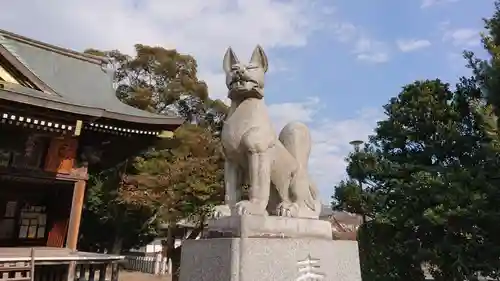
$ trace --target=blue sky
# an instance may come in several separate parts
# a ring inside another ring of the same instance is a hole
[[[321,30],[313,34],[307,47],[278,51],[271,53],[284,61],[292,73],[284,72],[271,75],[269,85],[269,91],[284,91],[289,93],[287,100],[302,100],[304,93],[316,93],[327,106],[320,113],[336,118],[343,118],[354,115],[360,108],[381,106],[392,96],[396,95],[402,86],[417,79],[432,79],[437,77],[452,82],[460,75],[464,75],[470,73],[462,66],[466,63],[461,57],[461,53],[464,49],[473,50],[480,50],[479,42],[478,37],[483,25],[482,18],[491,15],[494,1],[475,1],[465,0],[439,4],[421,8],[421,1],[416,0],[400,1],[391,0],[373,1],[349,1],[335,1],[341,19],[344,23],[356,26],[371,42],[377,41],[382,45],[371,55],[383,54],[388,58],[380,62],[368,62],[357,59],[353,49],[358,38],[354,38],[352,42],[341,42],[338,37],[332,36],[329,30]],[[426,40],[422,47],[404,52],[398,48],[398,40]],[[289,75],[298,75],[292,72],[298,69],[303,70],[303,79],[295,79],[287,83],[282,82]],[[271,95],[270,102],[279,102],[283,100],[283,95]],[[448,38],[454,36],[459,37],[461,33],[466,33],[464,39]]]
[[[192,54],[199,61],[199,76],[207,81],[212,98],[224,98],[226,91],[221,67],[223,54],[228,46],[232,46],[241,60],[248,59],[255,44],[262,44],[270,60],[270,69],[266,83],[266,100],[278,130],[291,120],[302,120],[310,126],[314,143],[309,170],[320,187],[324,201],[328,203],[334,184],[344,177],[344,158],[350,149],[348,142],[354,139],[365,139],[372,131],[377,120],[382,119],[381,107],[391,97],[397,95],[402,86],[418,79],[437,78],[454,83],[460,75],[468,74],[460,54],[464,49],[480,51],[479,33],[483,26],[482,18],[493,14],[493,0],[331,0],[109,0],[105,1],[89,0],[18,0],[5,2],[2,9],[10,12],[0,15],[0,28],[50,43],[78,50],[87,48],[116,49],[131,53],[135,43],[158,45]]]

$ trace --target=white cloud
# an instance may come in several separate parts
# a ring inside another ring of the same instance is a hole
[[[381,63],[389,61],[389,55],[386,47],[384,43],[364,37],[359,37],[355,44],[354,51],[353,51],[356,55],[358,60],[374,63]]]
[[[352,52],[358,60],[371,63],[382,63],[386,62],[390,59],[389,54],[389,50],[386,44],[369,36],[360,28],[351,23],[338,23],[331,26],[336,37],[339,42],[349,45],[352,45],[353,50]]]
[[[443,32],[443,42],[449,42],[455,46],[460,47],[475,47],[480,45],[481,41],[480,34],[480,30],[472,28],[458,28],[454,29],[449,27],[449,22],[444,22],[446,23],[442,23],[441,28]]]
[[[320,103],[320,99],[316,97],[310,97],[305,101],[296,103],[288,102],[286,103],[272,104],[267,107],[273,120],[274,124],[278,131],[282,128],[288,123],[292,121],[298,121],[310,123],[314,121],[313,117],[316,113],[321,107]]]
[[[312,134],[314,145],[312,151],[310,165],[310,170],[314,178],[320,186],[323,197],[331,196],[333,191],[333,187],[340,180],[345,178],[345,170],[346,164],[344,159],[349,152],[352,151],[352,146],[348,143],[353,140],[360,140],[367,141],[368,136],[372,134],[377,121],[381,120],[383,116],[381,111],[372,109],[365,109],[360,111],[350,119],[340,120],[323,120],[316,125],[311,126]]]
[[[383,63],[388,61],[389,59],[388,54],[386,53],[379,52],[375,52],[373,53],[361,53],[357,55],[357,59],[361,61],[364,61],[374,63]]]
[[[345,177],[345,169],[346,165],[344,158],[352,149],[350,141],[360,139],[366,141],[368,136],[372,133],[377,121],[382,118],[381,112],[377,110],[363,110],[359,112],[352,118],[343,120],[332,120],[330,119],[318,120],[317,112],[322,108],[319,98],[310,98],[302,102],[269,105],[269,111],[276,127],[278,132],[287,123],[293,121],[302,121],[310,126],[313,143],[309,169],[314,179],[318,184],[324,203],[328,203],[333,191],[333,186]]]
[[[307,44],[309,36],[319,28],[324,28],[322,21],[325,17],[332,19],[333,7],[318,6],[315,1],[305,0],[276,1],[272,0],[188,0],[146,0],[142,1],[126,0],[78,0],[70,1],[48,0],[19,0],[3,2],[2,7],[6,12],[0,18],[0,26],[4,29],[47,42],[78,50],[87,48],[110,49],[119,49],[124,52],[133,53],[133,44],[140,43],[175,48],[184,53],[192,54],[199,62],[199,76],[208,82],[211,97],[224,98],[226,94],[225,79],[221,69],[222,57],[227,47],[231,45],[242,60],[248,59],[256,43],[261,44],[266,49],[285,47],[302,47]],[[282,126],[289,120],[302,120],[310,125],[314,142],[311,161],[311,171],[322,189],[324,199],[331,195],[331,187],[342,177],[344,170],[343,158],[349,149],[348,141],[365,137],[373,127],[374,118],[363,113],[350,120],[324,120],[318,122],[319,99],[312,98],[300,103],[270,104],[270,111],[277,125]],[[380,62],[387,60],[387,55],[383,53],[383,46],[374,41],[355,52],[359,59]],[[338,38],[354,45],[363,37],[355,27],[345,24],[339,29]],[[272,71],[286,71],[286,64],[270,57]],[[20,13],[24,19],[19,20]]]
[[[134,44],[139,43],[175,48],[184,53],[193,54],[200,66],[200,77],[206,80],[214,97],[224,97],[224,79],[211,80],[220,77],[222,57],[227,47],[231,45],[242,60],[248,59],[255,44],[260,44],[269,49],[277,47],[300,47],[306,45],[309,34],[321,27],[321,21],[326,15],[320,11],[327,7],[316,5],[315,1],[299,0],[282,1],[262,0],[213,0],[209,1],[197,0],[184,1],[180,0],[149,0],[143,1],[121,0],[109,0],[105,1],[91,0],[59,1],[55,0],[11,0],[2,7],[10,12],[0,17],[0,26],[5,29],[44,41],[80,50],[90,47],[104,49],[118,49],[132,54]],[[15,15],[23,14],[24,20],[20,21]]]
[[[427,40],[421,39],[411,39],[407,40],[401,39],[402,40],[397,40],[396,43],[401,52],[409,52],[414,51],[425,48],[431,46],[431,42]]]
[[[421,7],[422,9],[427,8],[434,6],[439,5],[456,2],[460,1],[458,0],[422,0],[420,8]]]
[[[338,23],[333,26],[334,33],[337,37],[337,41],[338,40],[342,42],[349,42],[353,40],[357,36],[358,30],[355,25],[354,25],[350,23]]]

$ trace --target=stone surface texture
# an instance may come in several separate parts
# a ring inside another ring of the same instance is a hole
[[[208,237],[238,237],[245,238],[252,237],[297,238],[312,238],[332,240],[332,228],[330,222],[321,220],[300,218],[292,218],[273,216],[264,216],[244,215],[242,216],[231,216],[214,219],[208,221],[207,229]]]
[[[277,137],[264,100],[264,78],[268,68],[268,59],[262,48],[257,45],[248,64],[241,63],[230,47],[224,57],[223,66],[226,76],[226,84],[228,88],[228,97],[231,101],[231,105],[222,129],[221,136],[222,145],[226,160],[224,171],[225,185],[225,197],[226,211],[222,208],[217,209],[219,216],[228,214],[237,215],[247,214],[252,215],[277,215],[291,217],[318,218],[321,211],[321,204],[317,188],[310,178],[308,171],[308,161],[311,148],[311,138],[309,130],[305,124],[298,122],[292,122],[286,125]],[[241,188],[246,181],[249,185],[249,200],[241,200]]]
[[[359,264],[358,246],[355,241],[339,241],[316,239],[304,239],[234,238],[219,238],[215,239],[187,240],[183,245],[183,250],[181,260],[182,268],[179,281],[282,281],[305,280],[345,281],[361,281],[361,276]],[[304,269],[304,265],[300,266],[298,262],[307,263],[308,256],[312,260],[317,260],[316,264],[317,268],[311,268],[314,279],[307,279],[308,270]]]
[[[308,174],[308,161],[311,148],[311,136],[307,126],[298,122],[292,122],[286,125],[277,137],[264,101],[264,76],[268,69],[268,60],[261,47],[257,45],[248,64],[242,64],[230,48],[226,52],[223,63],[231,104],[221,134],[221,139],[226,162],[224,167],[225,193],[225,205],[215,207],[215,216],[208,224],[205,239],[184,241],[182,249],[180,281],[311,281],[315,280],[338,281],[361,281],[361,276],[357,241],[332,241],[332,227],[330,222],[318,219],[322,208],[317,188]],[[241,200],[241,192],[245,183],[249,185],[248,200]]]

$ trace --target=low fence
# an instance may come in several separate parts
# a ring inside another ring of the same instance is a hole
[[[0,281],[28,281],[33,280],[32,273],[33,275],[32,263],[28,262],[15,262],[11,263],[0,263]]]
[[[171,262],[167,262],[166,257],[162,257],[162,255],[158,253],[158,254],[147,256],[126,255],[123,264],[123,268],[127,270],[159,275],[171,274],[172,270],[171,266]]]
[[[119,268],[118,263],[107,264],[93,263],[87,263],[83,264],[77,264],[75,269],[74,278],[75,281],[118,281]],[[50,279],[46,279],[47,281]]]
[[[70,280],[79,281],[118,281],[118,264],[122,258],[119,256],[113,257],[97,254],[76,252],[76,254],[68,254],[67,249],[57,248],[38,248],[35,256],[35,249],[23,248],[0,248],[0,277],[0,281],[66,281]],[[29,256],[25,253],[30,252]]]

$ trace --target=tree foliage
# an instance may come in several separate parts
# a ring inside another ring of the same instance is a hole
[[[472,77],[464,78],[453,88],[439,80],[417,81],[404,87],[399,95],[393,98],[383,107],[387,118],[380,121],[365,148],[349,154],[347,171],[349,178],[336,186],[332,204],[335,208],[368,215],[372,219],[362,226],[358,238],[360,243],[363,277],[367,280],[422,280],[427,272],[437,280],[474,280],[479,275],[498,278],[500,266],[500,238],[496,227],[500,222],[500,192],[498,188],[500,181],[500,139],[497,116],[500,112],[500,48],[500,2],[496,2],[494,15],[485,21],[487,33],[483,35],[484,46],[489,55],[487,60],[480,59],[470,51],[464,54],[473,73]]]
[[[147,222],[152,217],[152,213],[150,209],[142,207],[131,209],[129,205],[121,201],[118,193],[117,186],[120,186],[121,174],[119,169],[113,169],[100,174],[94,174],[90,176],[87,193],[86,194],[85,211],[81,226],[81,238],[79,243],[79,247],[88,251],[118,253],[123,249],[128,249],[149,243],[153,238],[157,236],[157,231],[153,224]]]
[[[171,114],[182,116],[187,122],[176,131],[174,138],[158,140],[150,150],[132,157],[109,170],[92,175],[87,196],[80,243],[80,248],[116,252],[146,244],[157,235],[157,223],[166,222],[173,224],[182,218],[202,218],[208,211],[211,205],[221,201],[222,155],[218,149],[220,145],[217,137],[228,109],[220,100],[211,100],[205,83],[197,78],[197,62],[192,56],[159,47],[153,47],[139,44],[135,46],[136,53],[133,57],[115,50],[111,51],[87,50],[89,54],[109,57],[114,71],[114,79],[117,97],[125,103],[140,109],[159,114]],[[106,229],[106,235],[95,234],[95,229]]]
[[[211,211],[210,207],[221,202],[223,198],[223,159],[219,140],[207,129],[196,125],[188,124],[179,129],[174,136],[178,144],[174,149],[162,150],[153,150],[135,159],[134,166],[136,172],[128,177],[127,184],[120,189],[120,196],[124,202],[143,208],[145,206],[162,215],[163,220],[169,222],[175,222],[188,217],[204,217]]]
[[[494,153],[489,145],[490,140],[485,130],[485,119],[478,111],[479,88],[465,79],[452,91],[448,85],[438,80],[419,81],[404,87],[401,93],[384,106],[387,118],[379,122],[365,150],[354,153],[349,157],[348,174],[355,179],[360,179],[361,184],[369,182],[364,190],[343,183],[337,187],[338,192],[335,204],[353,211],[368,214],[373,220],[364,226],[362,232],[373,239],[361,240],[364,251],[370,258],[365,257],[365,274],[374,274],[374,268],[388,272],[377,272],[381,281],[391,275],[397,281],[408,277],[412,280],[423,280],[424,276],[420,266],[425,264],[437,280],[467,280],[479,272],[485,275],[493,275],[499,264],[490,260],[491,256],[500,257],[500,252],[490,226],[497,223],[498,208],[492,208],[491,200],[498,197],[494,178],[498,175],[497,160],[488,156]],[[385,264],[380,265],[380,252],[388,255]],[[389,251],[381,248],[380,241],[390,242]]]
[[[165,114],[178,114],[186,119],[187,123],[193,123],[205,126],[219,126],[227,111],[225,104],[219,100],[210,100],[206,83],[197,78],[197,62],[191,55],[181,54],[174,50],[138,44],[134,46],[137,53],[134,57],[124,54],[116,50],[103,52],[95,49],[85,51],[90,54],[109,57],[115,70],[114,80],[116,87],[116,94],[122,101],[137,108],[156,113]]]

